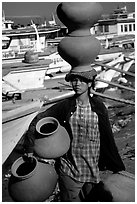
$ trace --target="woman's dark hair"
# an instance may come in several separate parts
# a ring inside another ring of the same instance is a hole
[[[95,77],[97,76],[93,76],[93,78],[91,87],[94,91],[95,85]]]
[[[90,89],[92,88],[94,91],[95,87],[95,77],[97,76],[94,76],[91,82],[92,83],[90,88],[89,86],[88,92],[89,96],[91,94]]]

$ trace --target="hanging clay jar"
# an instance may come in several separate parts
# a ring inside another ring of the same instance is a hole
[[[111,174],[113,175],[108,176],[108,178],[104,180],[104,188],[110,192],[111,192],[113,198],[112,202],[135,202],[135,179],[134,175],[125,171],[123,171],[116,174]]]
[[[70,139],[68,134],[64,127],[63,127],[59,124],[58,120],[52,117],[48,117],[41,119],[36,125],[37,137],[36,135],[34,150],[37,154],[38,156],[49,159],[53,159],[61,156],[65,154],[68,150],[70,146]]]
[[[9,180],[8,191],[9,189],[9,194],[14,201],[21,202],[41,202],[46,200],[53,192],[56,186],[57,182],[57,174],[53,166],[52,165],[41,162],[38,161],[35,157],[31,157],[32,161],[28,160],[26,160],[22,157],[19,157],[13,164],[11,168],[11,172],[12,174]]]
[[[58,46],[58,51],[62,58],[68,62],[72,67],[73,70],[78,71],[87,71],[91,70],[91,62],[92,64],[99,53],[101,48],[99,40],[94,37],[90,32],[91,27],[96,23],[101,16],[102,10],[102,6],[98,3],[92,2],[64,2],[60,4],[59,4],[57,8],[57,14],[62,23],[67,26],[68,30],[68,36],[62,39]]]

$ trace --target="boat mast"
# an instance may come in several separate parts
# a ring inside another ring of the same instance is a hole
[[[37,52],[41,52],[42,51],[41,48],[40,40],[38,30],[36,26],[32,20],[31,21],[32,25],[31,25],[35,30],[37,38]]]

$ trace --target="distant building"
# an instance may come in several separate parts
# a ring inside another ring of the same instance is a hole
[[[135,35],[135,12],[129,13],[127,11],[126,6],[123,8],[116,8],[118,9],[114,10],[114,13],[109,15],[103,15],[101,20],[99,20],[97,24],[91,29],[91,33],[97,35],[104,35],[109,37],[111,35],[115,36],[126,35]]]

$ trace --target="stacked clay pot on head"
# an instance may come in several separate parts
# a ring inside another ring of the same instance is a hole
[[[67,61],[76,72],[90,71],[91,69],[91,63],[93,63],[100,51],[101,46],[99,40],[97,40],[92,34],[91,36],[90,30],[99,19],[101,17],[102,9],[101,5],[99,3],[91,2],[64,2],[60,4],[59,4],[57,8],[57,13],[58,17],[61,21],[68,29],[68,36],[63,38],[59,44],[58,47],[58,51],[62,58]]]

